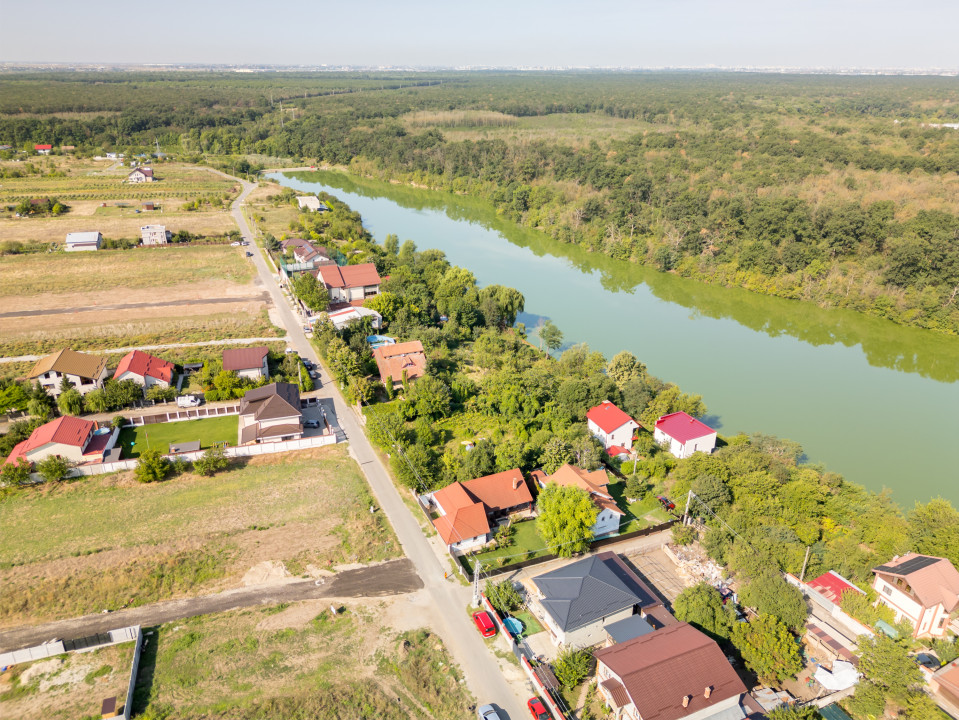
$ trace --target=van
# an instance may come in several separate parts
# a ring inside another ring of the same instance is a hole
[[[183,408],[198,407],[201,403],[200,398],[194,395],[185,395],[177,397],[177,407]]]

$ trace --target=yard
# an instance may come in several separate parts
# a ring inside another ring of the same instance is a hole
[[[620,533],[628,533],[665,522],[674,518],[662,506],[653,494],[643,499],[628,504],[625,494],[625,482],[617,482],[608,484],[608,489],[620,508],[626,510],[627,514],[620,529]]]
[[[545,547],[545,543],[536,530],[536,521],[532,519],[515,523],[513,541],[509,547],[499,548],[469,556],[460,556],[460,561],[468,571],[472,573],[475,564],[482,563],[485,568],[498,567],[506,564],[549,554],[549,550]]]
[[[122,458],[137,458],[144,449],[154,449],[167,454],[170,444],[177,444],[199,440],[203,449],[212,447],[216,444],[236,445],[238,438],[238,415],[154,424],[137,427],[125,427],[121,430],[118,441],[123,450]]]
[[[255,717],[264,720],[286,720],[293,717],[465,720],[473,716],[469,709],[472,698],[438,636],[421,627],[429,625],[429,615],[405,598],[350,601],[333,616],[328,601],[314,601],[203,616],[160,626],[143,655],[133,706],[134,713],[146,717]]]
[[[243,586],[245,577],[308,575],[333,563],[368,563],[402,555],[384,514],[367,512],[372,500],[366,482],[342,445],[253,458],[209,479],[188,473],[157,484],[139,484],[129,472],[83,478],[70,482],[21,490],[6,496],[0,504],[0,526],[14,542],[0,543],[0,587],[4,587],[4,602],[0,604],[0,626],[12,626],[88,613]]]

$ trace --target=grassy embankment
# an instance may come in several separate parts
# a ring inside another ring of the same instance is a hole
[[[0,586],[4,586],[4,602],[0,604],[0,625],[15,625],[65,617],[235,587],[250,568],[266,561],[282,562],[293,575],[308,572],[308,566],[325,567],[328,563],[377,561],[400,555],[398,544],[382,514],[370,515],[371,494],[358,469],[341,446],[254,458],[210,479],[188,474],[158,484],[142,485],[133,480],[131,472],[85,478],[62,484],[21,490],[0,499],[0,526],[16,541],[0,544]]]

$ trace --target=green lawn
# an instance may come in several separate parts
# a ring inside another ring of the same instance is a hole
[[[135,428],[129,427],[123,428],[119,436],[119,442],[123,450],[123,458],[137,458],[144,449],[155,449],[167,454],[170,443],[180,443],[200,440],[202,449],[208,448],[217,442],[225,442],[230,445],[236,445],[238,437],[238,416],[234,415],[206,419],[154,424]]]
[[[652,495],[645,499],[641,499],[632,503],[627,503],[625,495],[625,482],[617,482],[608,484],[608,489],[620,508],[626,510],[627,514],[620,528],[621,533],[633,532],[668,520],[673,517],[664,510],[658,500]]]
[[[531,613],[525,610],[513,613],[513,616],[520,620],[524,626],[522,636],[526,637],[543,631],[543,627]]]
[[[499,558],[509,558],[508,562],[516,562],[548,554],[549,550],[545,547],[545,543],[536,530],[536,524],[534,519],[515,523],[514,541],[509,547],[499,548],[481,553],[471,557],[464,556],[459,559],[471,573],[474,562],[482,562],[485,568],[496,567],[500,566]]]

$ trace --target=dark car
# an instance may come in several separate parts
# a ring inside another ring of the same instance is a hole
[[[316,429],[320,427],[320,422],[317,420],[305,420],[303,423],[304,428],[312,429]]]
[[[249,251],[246,252],[246,257],[253,257],[253,253]]]
[[[472,615],[473,620],[483,637],[491,637],[496,634],[496,628],[488,612],[484,611],[477,612]]]
[[[656,497],[663,507],[665,509],[670,511],[675,510],[675,504],[666,497],[661,495]]]
[[[551,720],[551,716],[545,707],[542,701],[537,697],[534,697],[528,700],[527,705],[531,715],[536,720]]]

